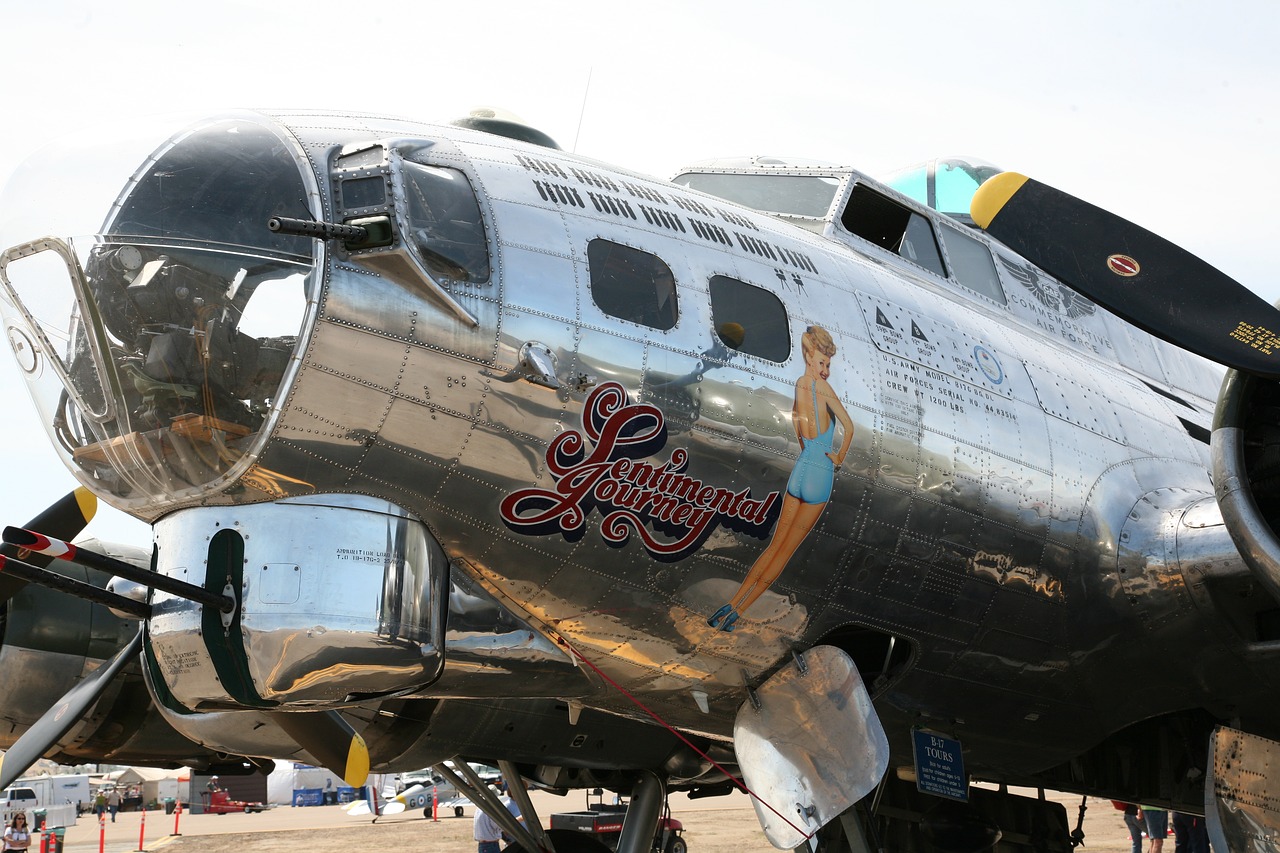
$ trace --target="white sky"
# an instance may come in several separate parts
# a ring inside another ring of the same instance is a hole
[[[194,108],[293,107],[368,111],[447,121],[482,103],[511,110],[579,153],[665,177],[685,163],[712,157],[762,153],[822,158],[878,173],[939,155],[968,154],[1024,172],[1101,205],[1182,244],[1272,301],[1280,296],[1271,250],[1280,172],[1268,165],[1280,137],[1280,5],[1269,0],[1200,2],[1117,0],[934,2],[930,0],[735,2],[577,2],[361,3],[348,0],[94,3],[45,0],[6,9],[0,63],[5,116],[0,122],[0,176],[49,139],[79,138],[91,143],[100,120]],[[0,524],[19,524],[74,485],[41,431],[11,358],[0,354],[0,385],[9,403],[2,434],[7,488],[0,490]],[[144,545],[146,529],[105,507],[88,532]]]

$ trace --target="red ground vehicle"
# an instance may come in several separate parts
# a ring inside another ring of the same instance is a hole
[[[616,850],[628,804],[609,805],[599,802],[589,803],[585,811],[551,814],[550,828],[577,831],[592,835],[602,842],[612,850]],[[681,836],[683,829],[682,823],[671,817],[669,806],[664,804],[663,816],[659,824],[653,843],[653,853],[687,853],[687,844]],[[593,793],[599,798],[602,792],[597,788]]]
[[[253,803],[231,799],[229,794],[225,789],[215,791],[205,791],[201,793],[205,813],[217,814],[238,813],[253,813],[265,811],[270,807],[260,802]]]

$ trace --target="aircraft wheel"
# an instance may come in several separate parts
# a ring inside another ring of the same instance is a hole
[[[686,841],[681,836],[672,835],[668,840],[666,844],[665,853],[687,853],[688,849]]]
[[[464,806],[454,806],[454,816],[460,818],[464,816]]]
[[[423,809],[423,814],[424,818],[430,819],[432,816],[432,810],[430,806],[428,806]]]
[[[603,842],[591,834],[575,830],[557,829],[549,829],[545,832],[550,839],[557,853],[612,853],[611,848]],[[511,844],[503,849],[503,853],[522,853],[523,848],[515,844]]]

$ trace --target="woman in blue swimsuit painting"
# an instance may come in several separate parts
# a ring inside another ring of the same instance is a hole
[[[820,326],[809,326],[800,339],[806,370],[796,382],[792,414],[793,426],[801,445],[801,451],[789,480],[781,511],[769,545],[755,562],[732,599],[708,619],[708,624],[723,631],[733,631],[740,616],[765,592],[781,573],[794,553],[815,525],[831,495],[835,469],[842,464],[853,439],[853,422],[829,383],[830,366],[836,347],[829,332]],[[842,428],[839,451],[833,449],[837,420]]]

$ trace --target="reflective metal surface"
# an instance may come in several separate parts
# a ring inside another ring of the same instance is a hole
[[[1251,408],[1261,382],[1236,371],[1231,371],[1224,382],[1213,437],[1214,468],[1217,473],[1216,494],[1229,528],[1243,558],[1273,597],[1280,598],[1280,541],[1255,496],[1247,459],[1248,442],[1259,440],[1248,429],[1259,417]]]
[[[889,765],[889,742],[856,667],[846,653],[829,646],[816,646],[753,691],[737,713],[734,728],[734,747],[747,789],[754,793],[752,801],[768,840],[779,849],[797,848],[809,837],[875,788]]]
[[[159,572],[213,589],[228,589],[240,606],[228,624],[195,603],[156,591],[152,599],[154,615],[149,624],[151,651],[174,699],[188,708],[227,706],[338,705],[365,696],[405,692],[432,682],[443,664],[443,597],[447,567],[438,546],[423,526],[386,501],[349,496],[315,498],[210,511],[184,511],[168,516],[156,525]],[[274,533],[289,527],[312,529],[314,535],[305,548]]]
[[[1219,727],[1214,733],[1211,745],[1210,775],[1206,782],[1206,822],[1213,849],[1244,853],[1266,853],[1280,849],[1280,810],[1270,792],[1280,760],[1280,743],[1226,727]]]
[[[157,394],[198,400],[205,417],[226,411],[210,380],[112,386],[81,406],[86,424],[67,420],[67,400],[95,384],[59,375],[48,351],[78,338],[68,322],[112,301],[87,282],[123,282],[89,270],[92,260],[129,268],[125,221],[139,214],[138,246],[184,248],[223,265],[264,251],[251,216],[232,216],[234,199],[178,205],[182,228],[161,228],[167,209],[148,188],[158,162],[202,148],[199,132],[160,135],[120,173],[105,209],[85,228],[2,235],[9,249],[51,234],[98,236],[71,244],[85,281],[57,260],[63,344],[41,341],[39,312],[3,300],[7,335],[67,464],[105,500],[156,523],[160,570],[222,591],[229,574],[242,608],[230,625],[159,594],[150,630],[156,663],[178,704],[201,709],[370,705],[385,694],[572,698],[586,708],[648,721],[617,684],[677,727],[727,742],[746,689],[787,667],[792,649],[840,645],[876,683],[876,705],[897,765],[908,764],[910,727],[935,723],[965,743],[972,773],[1026,779],[1065,765],[1141,722],[1191,708],[1273,722],[1276,661],[1264,597],[1239,585],[1241,557],[1202,501],[1236,482],[1211,476],[1207,434],[1219,373],[1082,300],[985,235],[968,235],[993,257],[991,289],[977,292],[954,275],[943,244],[941,274],[844,226],[840,211],[876,191],[934,230],[948,223],[853,170],[790,169],[836,189],[819,233],[657,179],[469,130],[373,117],[285,113],[244,118],[280,159],[274,181],[287,215],[334,223],[381,214],[391,225],[390,245],[308,244],[287,276],[302,292],[282,370],[228,393],[249,417],[248,435],[205,421],[194,439],[172,440],[173,420],[96,436],[109,397],[121,413],[172,416]],[[680,307],[673,326],[656,329],[606,310],[594,291],[589,246],[600,239],[658,258],[672,274],[663,289]],[[773,360],[730,345],[710,296],[713,278],[766,290],[783,304],[789,352]],[[129,358],[157,366],[200,321],[194,301],[180,305],[136,347],[70,350],[76,363],[119,374]],[[831,428],[830,489],[807,501],[788,494],[805,448]],[[1162,690],[1118,691],[1138,671]],[[242,357],[278,349],[248,332]],[[1262,522],[1226,511],[1226,528],[1245,530]],[[220,138],[222,162],[242,162],[232,140]],[[234,308],[229,292],[240,265],[213,294]],[[827,333],[820,351],[803,343],[813,326]],[[1110,763],[1091,779],[1119,778]],[[795,548],[779,561],[775,538]]]

